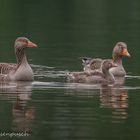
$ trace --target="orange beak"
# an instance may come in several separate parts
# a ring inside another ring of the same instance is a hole
[[[28,41],[28,43],[27,47],[32,48],[36,48],[38,46],[36,44],[30,41]]]
[[[128,48],[124,48],[122,52],[123,57],[124,56],[131,57],[127,49]]]

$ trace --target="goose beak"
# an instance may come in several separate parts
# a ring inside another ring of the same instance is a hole
[[[124,48],[122,52],[123,57],[124,56],[131,57],[127,49],[128,48]]]
[[[28,41],[28,43],[27,47],[30,48],[36,48],[38,46],[36,44],[30,41]]]

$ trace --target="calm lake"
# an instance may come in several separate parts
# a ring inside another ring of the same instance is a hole
[[[38,45],[37,49],[28,49],[26,52],[28,56],[28,60],[34,71],[35,80],[32,82],[16,82],[0,83],[0,139],[10,139],[53,140],[133,140],[140,140],[140,64],[139,60],[140,56],[140,1],[120,0],[115,1],[107,0],[59,0],[42,0],[38,1],[32,0],[26,0],[22,1],[14,0],[10,1],[0,1],[0,62],[16,62],[14,51],[14,42],[17,37],[21,36],[25,36]],[[123,58],[123,64],[127,73],[124,84],[120,86],[110,86],[105,87],[89,84],[68,83],[66,80],[66,73],[70,71],[82,71],[82,64],[79,57],[83,56],[103,58],[112,58],[112,50],[114,46],[119,41],[123,41],[127,43],[129,52],[132,58]],[[23,134],[25,136],[19,136],[18,133]]]

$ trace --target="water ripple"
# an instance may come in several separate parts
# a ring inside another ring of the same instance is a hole
[[[128,79],[135,79],[133,78],[137,79],[140,79],[140,76],[128,75],[124,76]]]

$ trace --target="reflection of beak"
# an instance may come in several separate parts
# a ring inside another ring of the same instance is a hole
[[[131,57],[127,49],[128,48],[124,48],[122,52],[123,57],[124,56]]]
[[[36,48],[37,46],[37,45],[30,41],[28,41],[28,43],[27,47],[32,48]]]

